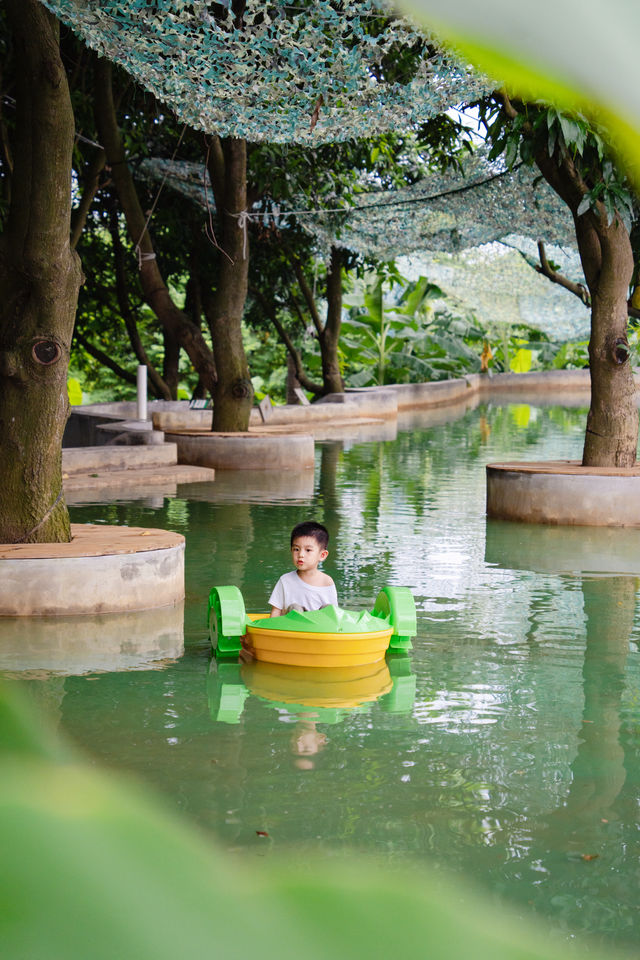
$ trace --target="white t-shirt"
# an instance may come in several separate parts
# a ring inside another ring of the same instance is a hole
[[[307,611],[319,609],[330,604],[338,605],[337,591],[334,584],[327,586],[313,586],[306,583],[299,577],[297,571],[293,570],[282,575],[278,581],[269,599],[269,604],[284,611],[293,604],[297,604]]]

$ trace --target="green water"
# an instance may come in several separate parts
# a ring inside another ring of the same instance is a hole
[[[250,859],[292,849],[302,861],[310,854],[339,861],[361,850],[394,867],[409,860],[471,880],[495,899],[513,904],[521,915],[536,915],[569,938],[582,935],[605,944],[636,945],[639,931],[640,673],[636,603],[635,531],[559,530],[485,521],[485,464],[493,460],[580,457],[585,411],[507,406],[477,409],[435,426],[432,417],[417,418],[395,441],[319,445],[313,490],[286,476],[269,494],[260,489],[265,480],[228,477],[157,502],[75,506],[72,520],[168,527],[186,535],[185,651],[178,659],[133,670],[64,677],[30,672],[27,686],[51,709],[62,730],[101,763],[132,773],[164,794],[178,814],[206,829],[232,855]],[[208,589],[215,584],[238,584],[249,610],[264,608],[272,583],[289,567],[288,534],[295,522],[312,516],[325,522],[331,531],[330,556],[324,567],[335,578],[342,606],[369,609],[384,583],[411,586],[418,611],[418,635],[409,661],[392,661],[393,691],[351,710],[296,707],[262,697],[270,679],[212,665],[204,625]]]

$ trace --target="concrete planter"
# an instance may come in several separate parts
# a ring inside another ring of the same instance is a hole
[[[487,465],[487,516],[491,518],[532,523],[583,526],[640,527],[640,466],[628,469],[582,467],[578,462],[564,461],[539,463],[496,463]]]
[[[176,433],[166,432],[166,439],[177,445],[179,463],[191,464],[223,470],[276,470],[290,472],[312,469],[315,465],[313,436],[304,433],[288,434],[227,434],[193,431]]]
[[[184,600],[184,539],[181,535],[161,530],[86,524],[72,524],[72,543],[0,545],[0,617],[67,616],[128,612],[171,606]]]

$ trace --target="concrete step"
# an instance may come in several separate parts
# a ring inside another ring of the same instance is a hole
[[[177,464],[177,446],[174,442],[148,445],[136,446],[116,445],[64,448],[62,452],[62,474],[68,476],[98,474],[114,471],[137,471],[141,469],[162,468]]]
[[[100,496],[121,493],[134,489],[147,490],[151,488],[186,483],[214,481],[215,470],[205,467],[173,464],[164,466],[141,466],[130,469],[112,469],[98,470],[83,474],[63,475],[63,479],[65,495],[86,492]]]

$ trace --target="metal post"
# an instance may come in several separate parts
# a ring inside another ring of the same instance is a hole
[[[138,365],[137,370],[137,419],[145,421],[148,419],[147,414],[147,369],[146,365]]]

